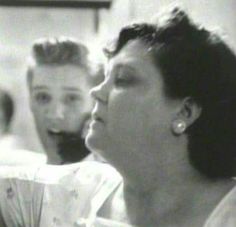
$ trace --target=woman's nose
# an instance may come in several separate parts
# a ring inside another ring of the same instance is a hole
[[[95,87],[90,90],[90,92],[91,96],[97,100],[101,101],[102,102],[107,102],[108,89],[107,84],[105,81],[104,82]]]

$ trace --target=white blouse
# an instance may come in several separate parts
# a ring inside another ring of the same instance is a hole
[[[111,220],[104,219],[96,216],[98,211],[109,196],[122,182],[121,178],[117,171],[108,165],[95,162],[82,162],[82,163],[60,166],[47,165],[35,167],[0,167],[0,220],[1,216],[7,227],[89,227],[95,226],[102,227],[131,227],[131,226]]]
[[[2,218],[6,227],[99,227],[133,227],[128,224],[102,218],[97,216],[99,210],[105,201],[115,190],[122,186],[122,178],[116,170],[107,164],[95,162],[82,162],[82,163],[60,166],[56,166],[44,165],[36,167],[0,167],[0,226]],[[222,201],[219,205],[213,212],[203,227],[236,227],[236,189],[233,189]]]

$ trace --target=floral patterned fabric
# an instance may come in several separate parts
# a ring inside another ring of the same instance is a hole
[[[59,166],[46,165],[35,167],[0,167],[0,225],[2,227],[133,227],[128,224],[102,218],[103,217],[97,217],[97,213],[107,198],[117,189],[122,185],[122,179],[116,170],[107,164],[95,162],[84,162],[76,164]],[[222,201],[210,216],[204,227],[236,227],[236,189],[233,189]],[[2,218],[5,223],[1,223]]]
[[[127,226],[124,224],[111,223],[107,225],[108,221],[100,220],[96,215],[97,211],[110,194],[116,189],[121,182],[121,177],[113,168],[108,165],[95,162],[81,162],[83,163],[60,166],[51,166],[47,165],[39,167],[0,167],[0,219],[2,217],[7,227],[81,227],[85,226],[87,227],[98,226],[102,227],[109,226]]]

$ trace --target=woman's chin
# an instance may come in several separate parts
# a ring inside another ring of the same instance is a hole
[[[92,130],[89,130],[88,134],[87,134],[85,139],[85,143],[88,149],[92,151],[103,150],[105,143],[104,145],[104,140],[101,140],[101,136],[97,133]]]

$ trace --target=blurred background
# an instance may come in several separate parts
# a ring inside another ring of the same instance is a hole
[[[63,35],[72,36],[86,42],[94,51],[94,56],[99,55],[98,48],[108,39],[115,36],[121,27],[126,24],[136,20],[150,19],[158,11],[166,7],[171,3],[176,3],[176,1],[170,0],[113,0],[108,8],[95,9],[85,8],[73,8],[33,7],[26,7],[0,6],[0,86],[8,89],[15,99],[16,105],[16,110],[12,130],[15,135],[22,139],[24,148],[38,152],[42,152],[43,150],[39,142],[30,111],[28,101],[28,96],[26,84],[26,63],[33,40],[42,37]],[[225,37],[236,50],[236,0],[182,0],[181,5],[185,7],[195,20],[203,24],[208,27],[220,27]]]

